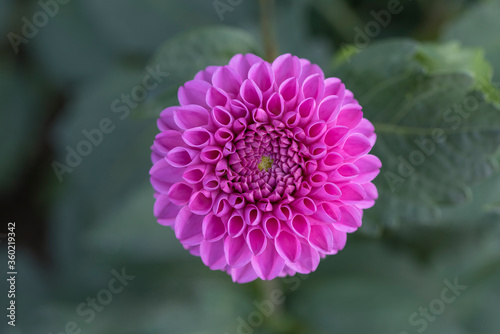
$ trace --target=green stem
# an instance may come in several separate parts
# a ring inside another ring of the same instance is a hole
[[[274,25],[275,9],[275,0],[260,0],[260,6],[261,26],[263,39],[264,43],[265,53],[265,57],[267,61],[272,62],[278,55],[278,47],[276,39],[276,34]]]

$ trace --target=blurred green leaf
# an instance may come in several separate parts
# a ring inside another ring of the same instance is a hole
[[[78,2],[70,2],[60,8],[60,12],[50,20],[26,46],[48,79],[59,87],[66,89],[84,81],[115,69],[116,63],[116,52],[106,43],[102,40],[98,32],[93,31],[93,22],[83,15],[81,9],[82,4]],[[33,6],[32,11],[36,12],[41,7]]]
[[[81,87],[66,107],[65,112],[55,125],[52,138],[56,153],[55,161],[68,166],[67,158],[70,150],[77,150],[80,143],[89,140],[83,133],[99,128],[102,119],[109,119],[114,129],[109,133],[104,133],[99,145],[92,145],[91,153],[81,157],[81,161],[68,172],[62,174],[62,182],[60,186],[59,199],[55,202],[52,216],[51,235],[53,241],[50,245],[56,263],[63,268],[69,268],[69,263],[82,256],[83,231],[91,228],[106,215],[122,203],[123,199],[133,193],[149,179],[148,171],[150,167],[150,148],[156,129],[155,120],[135,120],[129,115],[134,111],[131,107],[125,112],[116,113],[111,106],[116,100],[121,108],[126,105],[121,99],[122,94],[128,94],[147,73],[146,69],[128,68],[110,74],[106,73]],[[55,172],[52,179],[57,182]]]
[[[367,211],[365,218],[368,223],[363,229],[378,231],[381,225],[396,226],[403,222],[434,223],[439,222],[442,208],[472,201],[471,185],[491,176],[498,170],[498,163],[493,157],[500,144],[500,110],[484,99],[488,92],[484,91],[485,87],[492,88],[490,82],[478,85],[476,78],[489,76],[483,61],[478,59],[475,51],[454,49],[453,55],[442,54],[449,46],[422,45],[408,40],[395,40],[374,44],[349,59],[334,72],[355,95],[364,109],[365,116],[374,124],[378,139],[372,152],[382,160],[383,166],[380,176],[375,180],[380,196],[374,209]]]
[[[34,83],[22,70],[15,67],[11,58],[0,58],[0,72],[2,75],[0,78],[0,97],[3,102],[3,110],[0,114],[0,131],[4,139],[0,143],[0,152],[2,152],[2,157],[0,160],[0,188],[2,193],[10,189],[18,179],[26,164],[33,160],[35,150],[39,144],[34,138],[38,138],[41,133],[46,110],[38,88]]]
[[[89,16],[104,39],[120,52],[150,54],[164,41],[181,32],[197,27],[220,23],[220,19],[214,5],[213,1],[197,0],[169,2],[154,0],[146,0],[139,2],[132,0],[111,0],[104,2],[97,0],[90,0],[82,3],[83,10]],[[256,19],[253,9],[257,8],[256,3],[243,1],[235,6],[231,6],[232,10],[225,12],[223,16],[223,22],[240,26],[246,25]]]
[[[483,1],[475,4],[465,11],[460,17],[445,28],[442,38],[444,40],[458,40],[467,46],[482,47],[485,51],[486,58],[493,65],[494,71],[494,81],[500,81],[500,40],[497,35],[497,32],[500,31],[500,21],[497,19],[500,12],[500,1]]]
[[[435,319],[427,322],[425,332],[435,334],[477,333],[494,334],[498,329],[498,320],[493,314],[500,306],[500,290],[498,284],[500,277],[500,230],[497,226],[483,231],[481,234],[473,233],[464,234],[447,247],[442,247],[427,264],[417,260],[412,249],[383,245],[379,242],[366,240],[350,242],[342,252],[323,261],[316,272],[310,275],[289,298],[292,314],[297,320],[306,322],[318,333],[405,333],[417,333],[422,325],[410,322],[410,316],[416,312],[414,320],[423,319],[419,308],[426,308]],[[456,277],[458,284],[467,286],[453,302],[445,305],[443,314],[433,314],[429,310],[431,303],[442,298],[442,291],[447,286],[444,281],[454,282]]]
[[[108,254],[108,260],[125,260],[138,263],[176,261],[183,259],[192,261],[193,257],[181,245],[177,240],[173,231],[168,227],[159,225],[153,214],[153,207],[154,201],[152,188],[149,183],[141,187],[127,198],[122,200],[122,203],[106,215],[101,216],[97,223],[85,233],[83,243],[86,255],[91,257],[103,253]]]
[[[240,29],[220,26],[216,26],[196,30],[179,35],[168,41],[158,49],[150,64],[154,68],[158,68],[169,73],[168,77],[155,92],[162,92],[151,96],[141,106],[138,112],[156,117],[163,109],[176,103],[177,89],[185,82],[192,79],[197,72],[204,69],[208,66],[227,64],[233,55],[240,53],[250,53],[259,54],[259,48],[252,36]]]
[[[332,52],[332,48],[330,44],[326,39],[311,35],[309,17],[312,4],[312,1],[290,0],[285,1],[277,1],[276,16],[276,42],[278,46],[280,54],[286,53],[290,53],[302,58],[305,58],[322,67],[328,65]]]
[[[9,20],[9,15],[11,12],[12,8],[13,0],[0,0],[0,34],[3,36],[7,35],[8,26]]]

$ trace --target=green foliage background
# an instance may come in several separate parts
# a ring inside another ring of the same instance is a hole
[[[254,303],[266,300],[273,289],[282,289],[287,299],[252,333],[421,333],[409,319],[414,312],[440,298],[444,280],[457,280],[468,288],[421,332],[432,334],[496,334],[500,332],[500,150],[500,1],[402,0],[402,12],[392,16],[389,24],[360,47],[356,28],[364,30],[374,18],[370,12],[387,9],[388,1],[277,0],[275,24],[279,53],[290,52],[319,64],[327,74],[341,78],[363,106],[365,116],[373,122],[379,139],[373,151],[384,163],[376,182],[380,197],[375,207],[366,212],[362,229],[349,237],[344,251],[322,261],[316,273],[296,279],[235,285],[225,273],[211,271],[182,248],[169,228],[158,225],[153,215],[153,199],[148,177],[151,145],[156,131],[156,117],[163,108],[176,104],[177,87],[207,65],[224,65],[235,52],[264,54],[258,1],[245,0],[219,17],[212,1],[108,0],[74,1],[60,7],[59,11],[16,55],[6,37],[0,41],[0,95],[3,105],[0,115],[0,189],[2,225],[16,220],[17,268],[17,326],[7,326],[5,316],[0,325],[1,333],[61,333],[69,321],[75,321],[84,334],[238,333],[239,321],[258,311]],[[67,146],[74,147],[83,139],[82,130],[95,129],[103,118],[110,118],[116,128],[60,183],[51,166],[53,161],[64,162]],[[136,278],[89,324],[74,309],[108,285],[111,270],[124,268]],[[110,108],[113,102],[142,82],[148,65],[170,73],[158,88],[148,92],[148,98],[123,119]],[[41,8],[36,1],[0,0],[0,34],[21,33],[22,16],[30,17]],[[407,161],[419,151],[425,159],[407,176],[401,176],[401,158]],[[5,238],[0,246],[1,267],[7,269]],[[7,306],[7,283],[1,280],[2,309]],[[416,142],[432,142],[432,153],[423,152]],[[437,130],[446,140],[432,140]]]

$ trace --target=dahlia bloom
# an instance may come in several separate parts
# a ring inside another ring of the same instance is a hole
[[[338,78],[326,78],[318,66],[290,54],[281,55],[271,64],[252,54],[233,56],[228,66],[209,66],[179,88],[178,95],[180,106],[169,107],[162,111],[157,123],[160,133],[156,136],[152,150],[151,182],[155,191],[154,213],[160,224],[172,227],[178,240],[194,255],[200,256],[204,264],[213,270],[223,270],[230,274],[234,282],[245,283],[259,278],[267,280],[297,273],[310,273],[316,269],[321,258],[336,253],[346,245],[346,233],[355,232],[362,222],[363,209],[373,206],[378,195],[376,187],[371,182],[379,172],[381,161],[369,153],[376,140],[373,125],[363,117],[362,108]]]

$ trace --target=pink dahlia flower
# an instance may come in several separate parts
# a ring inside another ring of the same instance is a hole
[[[315,271],[322,257],[336,253],[346,245],[346,233],[354,232],[361,226],[363,210],[374,205],[378,190],[371,182],[379,172],[381,161],[369,153],[376,140],[373,125],[363,117],[362,108],[338,78],[326,78],[318,66],[290,54],[281,55],[271,64],[252,54],[237,54],[224,66],[211,66],[197,73],[194,79],[185,83],[177,92],[180,105],[164,109],[158,121],[160,133],[156,136],[152,150],[153,166],[150,173],[156,199],[154,213],[160,224],[171,226],[182,245],[211,269],[227,271],[234,281],[242,283],[257,279],[270,280],[276,277]]]

